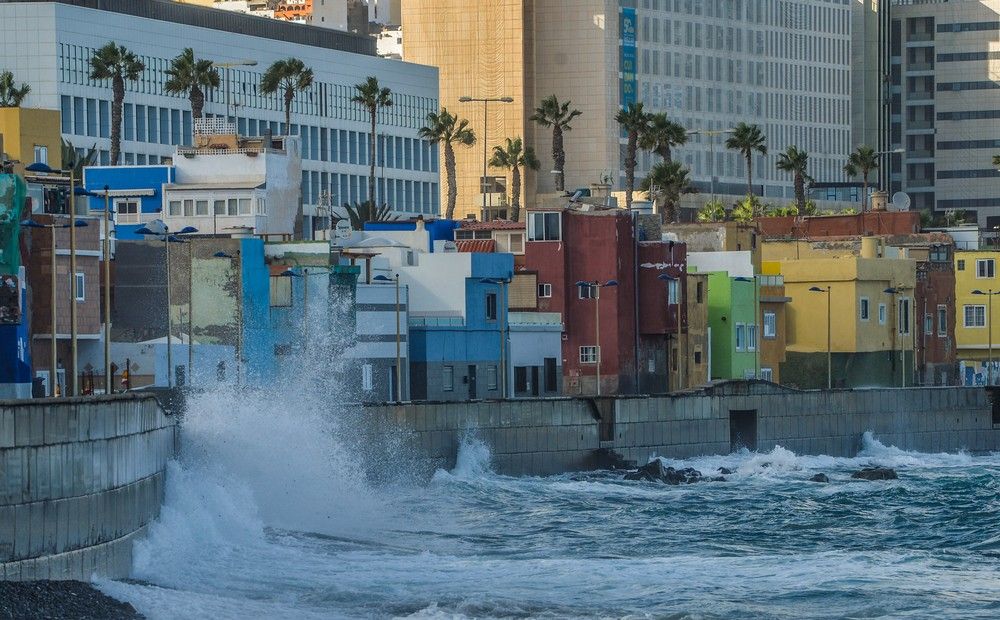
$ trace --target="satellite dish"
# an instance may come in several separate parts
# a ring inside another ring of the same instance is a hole
[[[911,204],[911,197],[906,193],[901,191],[893,194],[889,208],[892,211],[908,211]]]
[[[351,226],[349,221],[345,220],[338,220],[335,226],[335,236],[339,239],[345,239],[351,237],[353,230]]]

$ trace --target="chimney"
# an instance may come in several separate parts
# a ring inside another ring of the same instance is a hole
[[[880,190],[872,193],[871,198],[871,211],[886,211],[888,199],[888,193],[884,191]]]
[[[421,232],[425,231],[425,223],[424,219],[422,215],[418,215],[415,224],[415,229],[417,232]]]

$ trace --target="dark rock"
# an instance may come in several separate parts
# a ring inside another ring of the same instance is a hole
[[[728,480],[724,477],[722,476],[718,476],[710,479],[713,482],[725,482]]]
[[[896,471],[890,468],[876,467],[869,468],[865,468],[852,474],[852,478],[872,481],[897,479],[898,477]]]
[[[725,467],[721,467],[717,470],[720,474],[725,475],[731,475],[735,473],[734,471],[729,469]]]
[[[827,475],[822,473],[818,473],[813,476],[809,479],[811,482],[822,483],[829,483],[830,481]]]
[[[118,601],[104,594],[89,584],[77,581],[50,581],[8,582],[0,581],[0,618],[97,618],[115,620],[143,618],[130,604]]]
[[[672,467],[664,467],[663,462],[657,459],[640,467],[634,472],[630,472],[625,475],[624,480],[643,481],[659,481],[670,485],[689,484],[702,481],[702,473],[692,468],[676,469]]]

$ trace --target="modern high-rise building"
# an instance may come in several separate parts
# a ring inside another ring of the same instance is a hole
[[[514,103],[490,103],[486,125],[489,150],[505,137],[524,136],[542,161],[539,171],[526,177],[527,204],[533,193],[553,190],[551,132],[527,120],[542,98],[553,93],[584,113],[566,136],[566,187],[575,188],[609,180],[621,190],[623,140],[613,116],[623,105],[640,100],[648,111],[663,112],[696,133],[688,144],[675,150],[675,157],[687,165],[701,191],[721,193],[742,194],[747,190],[743,157],[724,148],[725,131],[740,122],[759,124],[768,138],[769,155],[754,158],[754,190],[776,203],[792,197],[792,177],[775,169],[777,154],[792,144],[810,152],[810,175],[820,181],[844,181],[842,169],[846,156],[864,136],[852,136],[852,119],[858,105],[877,106],[878,74],[865,80],[873,91],[866,100],[852,80],[855,21],[872,25],[871,39],[881,17],[874,1],[801,0],[796,2],[696,0],[504,0],[472,3],[462,0],[407,0],[403,1],[404,59],[439,67],[441,104],[469,119],[480,138],[483,132],[483,102],[459,103],[459,97],[488,98],[513,97]],[[459,213],[478,213],[481,203],[482,145],[458,151]],[[643,175],[657,160],[643,153],[636,176]],[[870,134],[878,133],[876,109]],[[504,175],[490,168],[486,176]]]
[[[70,0],[52,1],[0,0],[0,68],[12,71],[17,81],[32,86],[23,107],[61,111],[61,136],[80,149],[96,146],[101,164],[109,163],[111,84],[89,79],[89,58],[110,39],[134,52],[146,66],[138,81],[126,84],[122,138],[122,164],[153,165],[173,156],[178,146],[191,146],[193,125],[188,97],[164,92],[170,60],[191,46],[197,56],[224,65],[222,87],[206,92],[206,116],[228,116],[243,137],[284,134],[284,108],[280,94],[264,95],[260,90],[261,75],[275,60],[297,57],[314,70],[314,84],[293,99],[290,132],[299,136],[302,147],[302,196],[305,216],[326,218],[330,207],[368,199],[370,125],[367,113],[351,101],[356,85],[372,74],[393,91],[394,104],[378,118],[376,199],[407,215],[438,213],[438,151],[417,134],[428,112],[438,109],[437,72],[434,68],[376,58],[373,38],[158,0]]]
[[[976,212],[979,226],[993,230],[1000,224],[1000,173],[992,163],[993,156],[1000,153],[1000,0],[909,1],[904,4],[897,0],[892,7],[891,38],[891,133],[892,147],[904,149],[904,154],[893,154],[891,190],[907,192],[914,208],[941,212],[963,210]]]

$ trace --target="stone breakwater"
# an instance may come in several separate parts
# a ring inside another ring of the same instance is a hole
[[[5,619],[42,618],[71,619],[133,620],[143,618],[132,605],[118,601],[104,594],[89,584],[78,581],[49,581],[15,582],[0,582],[0,618]]]
[[[166,464],[176,454],[178,438],[176,418],[166,415],[155,398],[141,393],[98,397],[0,402],[0,581],[65,580],[88,580],[95,575],[114,578],[128,577],[131,568],[133,541],[144,534],[149,524],[158,517],[164,494]]]

